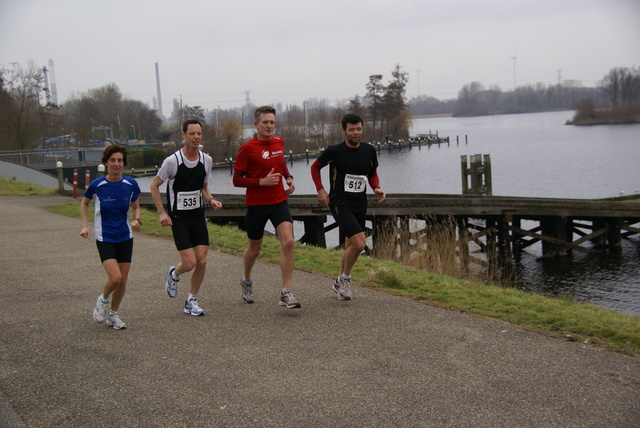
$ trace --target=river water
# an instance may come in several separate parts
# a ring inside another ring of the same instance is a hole
[[[417,193],[462,194],[460,159],[462,155],[489,154],[491,158],[493,195],[508,196],[570,198],[599,198],[640,193],[640,125],[625,125],[580,127],[564,125],[573,115],[572,111],[463,118],[430,118],[413,120],[411,135],[436,133],[449,138],[451,143],[389,152],[382,149],[379,156],[379,174],[382,186],[387,193]],[[527,248],[516,268],[519,288],[552,296],[571,295],[577,301],[586,301],[632,315],[640,315],[640,238],[636,236],[624,241],[620,254],[590,255],[576,252],[571,256],[559,259],[538,259],[542,252],[539,243]],[[297,160],[289,168],[295,178],[296,194],[316,194],[309,173],[309,166],[305,160]],[[244,194],[243,189],[233,187],[229,170],[215,169],[209,185],[213,194]],[[138,178],[142,191],[148,191],[151,178]],[[326,236],[331,246],[337,244],[337,237]],[[328,168],[323,168],[323,181],[328,184]]]

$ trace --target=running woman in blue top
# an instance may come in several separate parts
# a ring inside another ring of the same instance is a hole
[[[98,252],[107,275],[102,294],[98,297],[93,314],[94,320],[99,323],[105,322],[117,330],[126,328],[126,324],[119,319],[118,310],[126,290],[127,280],[131,264],[133,247],[133,230],[138,230],[141,225],[139,200],[140,189],[135,179],[121,175],[126,162],[126,149],[118,145],[111,145],[104,150],[102,160],[107,172],[106,176],[93,180],[86,190],[80,206],[82,222],[81,237],[90,238],[88,215],[89,204],[93,200],[95,205],[94,230]],[[129,221],[129,207],[133,208],[133,221]]]

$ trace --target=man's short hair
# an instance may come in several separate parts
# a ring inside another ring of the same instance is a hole
[[[123,165],[127,166],[127,149],[122,146],[114,144],[107,147],[104,151],[101,159],[103,164],[106,164],[113,154],[118,152],[123,154]]]
[[[264,105],[266,106],[261,106],[256,108],[254,113],[255,121],[258,122],[260,121],[260,115],[263,114],[272,114],[276,115],[276,111],[273,107]]]
[[[202,129],[202,125],[200,121],[196,119],[189,119],[184,122],[182,126],[182,132],[186,133],[190,124],[196,124],[200,126]]]
[[[359,116],[355,114],[350,113],[345,115],[342,119],[341,123],[343,131],[344,130],[346,130],[347,126],[347,124],[354,124],[363,123],[363,119]]]

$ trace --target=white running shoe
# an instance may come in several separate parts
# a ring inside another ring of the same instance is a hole
[[[102,299],[102,295],[100,295],[97,300],[96,305],[93,312],[93,318],[96,322],[100,323],[104,322],[105,318],[107,314],[107,309],[109,305],[109,301],[105,303]]]
[[[282,306],[286,307],[288,309],[301,308],[301,305],[293,295],[290,291],[285,293],[281,293],[280,298],[279,305]]]
[[[107,317],[106,323],[108,326],[112,326],[113,328],[117,330],[126,328],[126,324],[121,320],[120,319],[118,314],[116,313],[110,313]]]
[[[189,314],[193,316],[200,316],[205,314],[202,308],[200,308],[198,304],[196,299],[193,299],[185,301],[184,314]]]
[[[246,285],[244,281],[242,280],[241,279],[242,297],[245,302],[250,304],[254,302],[254,300],[252,290],[252,285]]]
[[[345,279],[341,277],[336,278],[332,286],[333,291],[338,294],[338,300],[350,300],[351,298],[350,279]]]
[[[175,298],[177,294],[177,290],[179,281],[179,279],[174,279],[172,274],[175,270],[175,266],[170,266],[167,271],[167,279],[165,285],[165,289],[167,293],[170,298]]]

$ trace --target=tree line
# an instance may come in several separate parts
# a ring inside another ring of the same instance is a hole
[[[512,91],[503,91],[497,86],[486,88],[479,82],[472,82],[463,86],[459,93],[454,107],[452,111],[454,116],[471,116],[538,112],[545,111],[578,109],[580,105],[590,105],[594,109],[603,109],[622,104],[629,106],[640,103],[640,69],[617,67],[610,70],[595,88],[581,87],[578,82],[570,81],[553,85],[538,84],[521,86]]]
[[[172,114],[165,122],[159,118],[156,110],[137,100],[124,97],[116,84],[112,83],[74,95],[60,105],[52,104],[46,82],[46,70],[31,62],[25,67],[15,63],[0,68],[0,150],[21,150],[67,146],[92,146],[106,141],[134,143],[137,139],[149,143],[162,143],[165,151],[173,150],[181,144],[180,127],[184,120],[194,118],[204,123],[204,148],[217,162],[228,160],[234,156],[240,144],[251,135],[255,105],[251,103],[237,108],[206,110],[200,106],[184,105],[175,100]],[[341,140],[340,119],[348,112],[359,114],[372,126],[367,134],[370,139],[382,139],[389,135],[408,137],[410,114],[407,108],[406,93],[408,74],[396,64],[386,85],[381,74],[372,75],[364,97],[357,96],[331,105],[328,99],[309,98],[302,105],[277,103],[273,106],[278,110],[278,134],[285,138],[288,148],[296,153],[322,148]]]
[[[196,105],[183,105],[175,99],[172,115],[163,122],[156,111],[141,101],[124,97],[116,84],[112,83],[74,95],[59,106],[51,102],[44,69],[31,62],[25,67],[16,63],[0,67],[0,150],[21,150],[67,146],[90,146],[102,141],[127,142],[144,139],[146,143],[162,143],[165,153],[181,145],[180,125],[185,119],[198,118],[204,123],[204,149],[218,162],[230,159],[236,154],[239,145],[251,135],[255,105],[250,102],[240,107],[208,110]],[[497,86],[486,88],[479,82],[472,82],[463,86],[456,99],[444,100],[422,95],[408,100],[406,93],[409,75],[396,63],[385,83],[383,74],[372,74],[364,85],[365,95],[331,103],[327,99],[309,98],[300,105],[275,103],[278,114],[278,134],[286,140],[288,149],[296,153],[324,148],[341,140],[340,118],[349,111],[366,119],[366,139],[381,141],[408,138],[411,118],[415,115],[451,114],[457,116],[519,113],[577,108],[588,100],[593,110],[609,104],[618,105],[637,104],[640,93],[640,74],[637,68],[615,68],[605,77],[597,88],[585,88],[573,81],[549,85],[542,84],[521,86],[512,91],[503,91]]]

